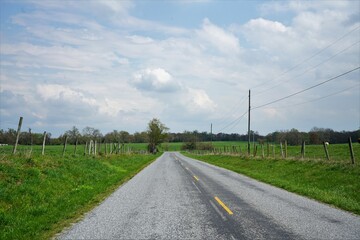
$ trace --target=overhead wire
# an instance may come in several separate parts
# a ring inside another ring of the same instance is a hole
[[[296,79],[313,70],[317,68],[327,62],[339,55],[346,51],[357,44],[359,44],[360,42],[360,41],[358,41],[345,48],[323,61],[318,64],[307,69],[305,71],[293,78],[289,78],[288,80],[284,81],[281,82],[263,91],[253,94],[253,96],[256,96],[268,91],[275,88],[280,85],[291,80]]]
[[[247,96],[246,95],[242,98],[237,102],[236,102],[232,108],[230,108],[230,110],[226,112],[226,115],[225,113],[221,119],[220,117],[220,120],[216,122],[218,126],[219,125],[224,125],[225,122],[229,119],[232,114],[233,116],[235,112],[236,114],[238,110],[239,112],[239,107],[245,100]],[[237,111],[234,110],[238,109],[237,110]]]
[[[286,74],[290,72],[312,59],[337,43],[352,33],[360,28],[360,25],[359,25],[343,35],[339,38],[332,42],[328,45],[309,57],[296,64],[287,70],[283,72],[278,76],[272,80],[265,83],[267,85],[272,82],[280,78]],[[357,67],[327,80],[302,90],[281,98],[258,106],[253,107],[252,110],[261,108],[297,95],[304,92],[317,87],[331,81],[350,73],[359,69],[360,67]],[[344,52],[355,45],[360,43],[360,40],[354,43],[338,52],[320,63],[306,70],[299,75],[294,78],[289,79],[285,81],[285,82],[295,79],[329,61],[340,54]],[[230,130],[237,126],[241,120],[245,115],[249,111],[245,111],[241,116],[235,119],[229,123],[219,130],[220,133],[226,129]],[[220,120],[221,123],[225,122],[229,117],[229,116],[233,111],[240,103],[239,104],[235,104],[233,108]],[[348,88],[343,90],[314,100],[308,101],[309,102],[320,100],[340,93],[350,89]],[[278,86],[284,82],[284,81],[274,86],[254,95],[258,95],[262,93],[270,90]],[[257,88],[264,85],[264,83],[257,85],[250,89]],[[245,95],[240,101],[242,103],[246,97]],[[306,102],[298,104],[297,105],[308,103]]]
[[[249,112],[247,111],[245,111],[242,115],[234,120],[230,123],[228,124],[224,127],[219,130],[219,132],[221,132],[226,129],[233,125],[235,125],[230,129],[233,129],[240,121],[245,115],[245,114]]]
[[[260,105],[252,108],[252,110],[261,108],[272,104],[289,98],[304,92],[317,87],[324,84],[334,80],[338,78],[348,74],[359,69],[360,69],[360,66],[359,66],[341,74],[324,81],[302,90],[286,96],[276,100]]]
[[[245,114],[249,112],[247,111],[243,113],[238,119],[234,125],[227,130],[227,131],[231,131],[233,129],[238,125],[245,115]]]
[[[308,101],[303,102],[289,105],[286,106],[274,107],[274,109],[285,108],[292,107],[305,104],[322,100],[339,94],[354,88],[355,87],[360,86],[360,82],[359,84],[357,84],[347,88],[341,90],[324,96],[318,98],[312,99]]]
[[[312,59],[316,56],[320,54],[324,51],[337,43],[352,33],[360,28],[360,25],[359,25],[343,35],[339,38],[332,42],[331,43],[314,54],[291,67],[287,70],[283,72],[272,80],[266,82],[265,85],[266,85],[280,78],[286,74],[290,72],[298,67],[303,64]],[[264,85],[264,83],[262,83],[250,88],[253,89],[254,89]]]

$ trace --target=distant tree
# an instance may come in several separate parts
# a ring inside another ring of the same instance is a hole
[[[75,144],[76,142],[81,136],[79,129],[75,126],[73,126],[72,129],[66,131],[65,134],[66,135],[68,136],[68,143],[70,143]]]
[[[120,137],[119,136],[119,132],[117,130],[113,130],[112,132],[105,134],[105,136],[104,137],[106,142],[113,143],[119,142]]]
[[[96,129],[92,127],[88,127],[88,126],[86,127],[82,130],[83,136],[84,137],[87,139],[98,139],[102,137],[102,135],[100,131],[101,130]]]
[[[199,141],[198,132],[196,131],[191,132],[189,131],[184,131],[183,134],[183,142],[184,142],[182,146],[181,147],[182,150],[193,150],[197,149],[198,141]]]
[[[148,148],[149,152],[154,153],[156,153],[157,149],[158,146],[165,140],[167,136],[167,132],[169,129],[162,123],[158,119],[154,118],[148,124],[147,132],[148,138],[148,143],[149,141]]]
[[[309,140],[310,144],[318,144],[320,143],[320,139],[318,133],[314,131],[310,131],[312,132],[309,132]]]
[[[286,139],[289,145],[300,145],[302,142],[302,134],[296,129],[294,128],[292,129],[286,133]]]
[[[45,142],[47,144],[52,144],[51,139],[52,134],[49,132],[47,132]],[[42,140],[41,143],[42,145]],[[42,139],[43,141],[43,138]]]
[[[143,143],[147,142],[147,132],[135,132],[133,136],[134,138],[134,142],[139,143]]]
[[[331,142],[331,135],[334,135],[334,131],[332,129],[326,128],[328,129],[323,128],[313,127],[309,133],[310,137],[310,143],[314,144],[318,144],[324,142]],[[334,143],[333,141],[332,143]]]
[[[120,139],[121,144],[122,143],[126,143],[130,142],[130,134],[126,131],[120,131],[119,135]]]
[[[183,142],[190,142],[195,143],[199,141],[199,139],[198,132],[196,131],[191,132],[189,131],[184,131],[183,134]]]
[[[5,130],[1,129],[0,134],[0,143],[5,144],[13,144],[15,143],[16,135],[16,130],[9,128],[8,131],[3,131]]]
[[[186,142],[182,144],[181,149],[184,150],[195,150],[197,147],[197,143],[193,141],[189,141],[191,142]]]

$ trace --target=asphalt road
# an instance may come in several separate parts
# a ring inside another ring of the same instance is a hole
[[[83,220],[75,224],[57,237],[60,239],[360,239],[360,217],[268,185],[230,171],[188,158],[178,153],[167,152],[128,182],[118,189],[100,205],[85,216]]]

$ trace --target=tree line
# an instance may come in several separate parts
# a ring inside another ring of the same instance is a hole
[[[76,140],[80,144],[84,144],[90,139],[95,139],[102,142],[136,143],[149,143],[154,136],[149,133],[160,134],[155,131],[160,131],[161,141],[176,142],[195,142],[226,141],[248,141],[248,135],[235,133],[222,133],[212,134],[208,132],[190,131],[185,131],[181,133],[175,133],[167,132],[168,128],[157,119],[154,119],[149,122],[147,131],[131,133],[123,130],[114,130],[103,135],[100,130],[92,127],[84,127],[81,132],[75,125],[57,138],[53,138],[51,134],[47,132],[46,145],[58,145],[63,143],[66,135],[70,144],[75,144]],[[349,136],[356,142],[360,137],[360,130],[352,131],[342,131],[338,132],[328,128],[322,128],[314,127],[308,132],[301,132],[296,129],[276,131],[264,136],[255,131],[251,131],[250,136],[251,141],[260,142],[282,142],[286,140],[289,145],[299,145],[304,141],[309,144],[319,144],[325,141],[333,144],[340,143],[347,143]],[[32,133],[30,130],[21,132],[18,144],[27,145],[33,144],[38,145],[42,144],[43,138],[43,133]],[[12,129],[6,130],[0,129],[0,144],[14,144],[16,137],[16,130]]]
[[[26,145],[39,145],[43,143],[45,133],[46,133],[45,144],[48,145],[59,145],[64,143],[67,144],[86,144],[94,141],[110,143],[128,143],[132,142],[143,143],[148,143],[148,151],[155,154],[158,150],[157,147],[167,138],[168,128],[162,123],[158,119],[154,118],[148,123],[147,130],[143,132],[138,132],[131,134],[125,131],[120,131],[114,130],[111,132],[103,135],[100,130],[92,127],[85,127],[81,132],[75,125],[57,138],[51,138],[51,133],[44,132],[43,134],[37,133],[32,133],[30,128],[28,132],[20,132],[18,141],[17,138],[17,131],[13,129],[9,129],[6,131],[0,128],[0,144],[17,145],[17,144]],[[20,118],[19,125],[19,129],[21,128],[22,118]]]
[[[343,143],[347,143],[350,136],[353,141],[360,141],[360,130],[352,131],[335,131],[329,128],[322,128],[314,127],[308,132],[301,132],[296,129],[294,129],[283,131],[276,131],[267,135],[264,139],[265,141],[274,142],[282,142],[286,140],[289,145],[301,145],[302,141],[304,141],[309,144],[320,144],[324,142],[328,142],[334,144]]]

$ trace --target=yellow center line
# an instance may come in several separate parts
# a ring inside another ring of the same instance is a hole
[[[228,213],[228,214],[232,215],[233,213],[221,200],[217,197],[215,197],[215,199]]]
[[[198,182],[199,180],[196,176],[193,176]]]

